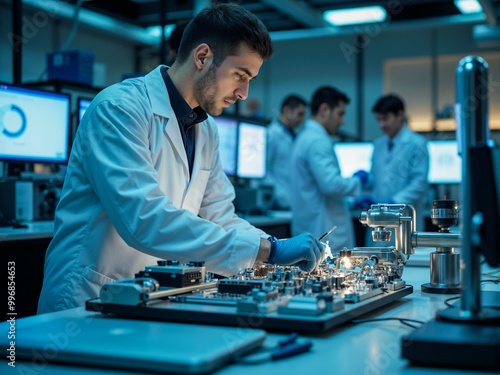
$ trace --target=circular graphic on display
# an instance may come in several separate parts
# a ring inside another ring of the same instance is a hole
[[[1,133],[11,138],[16,138],[20,136],[25,132],[27,124],[26,116],[24,112],[21,108],[14,104],[0,108],[0,129]]]

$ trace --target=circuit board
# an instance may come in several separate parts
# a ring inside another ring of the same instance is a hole
[[[413,287],[406,284],[402,277],[404,259],[394,248],[364,248],[357,250],[347,250],[323,263],[313,273],[305,273],[296,267],[267,267],[245,270],[230,278],[212,279],[205,269],[203,262],[192,262],[184,265],[174,261],[163,261],[138,273],[135,278],[121,280],[103,285],[99,298],[87,301],[85,309],[122,317],[177,322],[235,326],[239,327],[300,332],[320,332],[327,331],[371,311],[391,303],[413,292]]]

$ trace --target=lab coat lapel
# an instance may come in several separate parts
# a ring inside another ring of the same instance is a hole
[[[188,163],[185,149],[177,120],[175,117],[167,119],[164,131],[169,141],[171,146],[175,151],[182,162],[182,163],[187,174],[188,172]]]
[[[200,123],[196,125],[196,144],[194,161],[192,174],[191,181],[195,180],[198,172],[200,168],[203,155],[202,151],[207,138],[207,131],[206,126],[208,125],[204,122]]]
[[[166,87],[161,72],[161,68],[164,66],[160,66],[145,76],[147,90],[149,95],[153,112],[154,113],[165,118],[165,128],[163,129],[171,146],[183,164],[186,175],[188,175],[188,162],[177,120],[169,99],[168,91]]]

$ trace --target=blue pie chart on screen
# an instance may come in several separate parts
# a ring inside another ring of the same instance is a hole
[[[18,106],[12,103],[12,105],[4,107],[0,109],[0,127],[1,133],[8,137],[12,138],[16,138],[21,136],[25,132],[27,124],[25,112]],[[12,123],[18,123],[16,129],[12,129]],[[9,124],[6,124],[6,117],[10,118],[9,119]]]

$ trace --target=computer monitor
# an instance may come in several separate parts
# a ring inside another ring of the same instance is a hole
[[[70,112],[70,96],[66,94],[45,91],[8,84],[0,83],[0,160],[10,162],[57,163],[66,163],[69,156]]]
[[[224,172],[229,176],[236,176],[237,141],[238,123],[235,119],[222,116],[213,117],[217,124],[219,136],[219,154]]]
[[[372,142],[339,142],[334,144],[334,150],[338,160],[342,178],[351,178],[355,172],[359,170],[364,170],[370,173],[372,161],[373,147],[374,147]]]
[[[78,124],[80,123],[82,119],[85,112],[89,106],[92,101],[92,99],[87,98],[79,97],[77,102],[78,118]]]
[[[428,183],[437,185],[442,184],[459,184],[461,181],[461,170],[462,162],[461,158],[458,154],[458,145],[456,140],[429,140],[427,144],[429,155],[429,162]]]
[[[266,175],[267,139],[267,127],[262,124],[253,123],[245,120],[239,122],[238,129],[237,169],[237,177],[244,179],[264,179]]]

